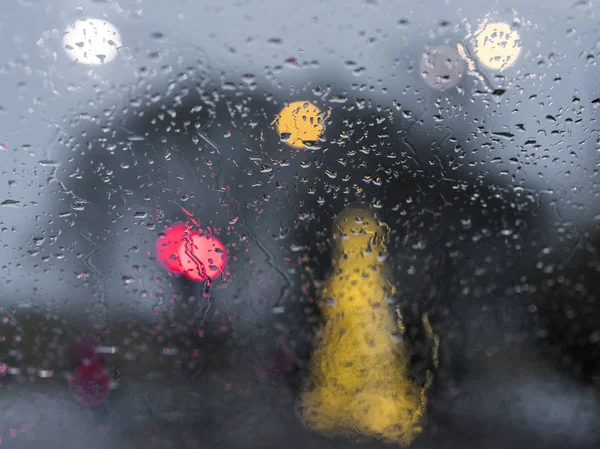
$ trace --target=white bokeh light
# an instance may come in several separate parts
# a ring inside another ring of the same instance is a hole
[[[431,87],[437,90],[445,90],[450,89],[456,86],[462,78],[465,68],[465,64],[456,49],[446,45],[439,45],[427,49],[421,57],[420,65],[421,75],[422,79]]]
[[[519,33],[506,23],[499,22],[486,24],[475,33],[473,44],[474,53],[481,65],[489,69],[501,71],[511,66],[515,63],[521,52],[521,42]]]
[[[63,37],[63,45],[68,56],[75,61],[83,64],[96,65],[111,62],[118,54],[118,50],[122,43],[120,34],[116,27],[107,21],[99,19],[87,19],[85,20],[77,21],[67,28]]]

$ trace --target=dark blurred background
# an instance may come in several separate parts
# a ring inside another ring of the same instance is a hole
[[[388,259],[397,293],[392,300],[405,314],[416,382],[432,362],[420,317],[427,313],[440,340],[440,364],[435,373],[425,428],[414,447],[459,448],[596,448],[600,442],[598,286],[598,131],[598,9],[594,2],[430,2],[279,2],[39,1],[27,0],[0,5],[0,73],[5,91],[0,104],[2,286],[0,310],[0,441],[10,447],[184,448],[360,447],[382,447],[381,443],[326,439],[301,426],[294,413],[294,402],[308,373],[313,336],[321,321],[315,300],[331,266],[331,223],[344,207],[359,202],[374,209],[391,228]],[[213,231],[230,254],[226,273],[209,286],[167,273],[155,259],[155,242],[166,227],[193,218]],[[98,343],[111,381],[109,399],[94,408],[82,406],[69,393],[68,379],[78,363],[78,342],[85,337]],[[281,141],[272,120],[292,101],[309,101],[330,114],[318,148],[295,149]],[[518,48],[502,67],[494,67],[482,56],[487,43],[473,37],[493,23],[505,24],[515,33],[505,48]],[[89,49],[68,37],[81,29],[110,36],[111,42]]]

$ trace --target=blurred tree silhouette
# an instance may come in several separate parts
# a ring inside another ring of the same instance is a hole
[[[73,124],[60,152],[65,162],[57,175],[81,201],[60,239],[87,245],[87,251],[69,255],[88,270],[86,307],[70,309],[70,317],[56,305],[48,304],[48,311],[16,311],[11,332],[28,337],[7,339],[13,364],[61,371],[69,366],[65,349],[73,339],[85,334],[97,335],[103,344],[120,347],[117,355],[108,357],[112,372],[120,377],[121,388],[113,393],[114,411],[107,404],[103,420],[131,436],[131,446],[145,444],[160,434],[172,443],[171,435],[220,447],[280,447],[291,433],[299,435],[290,447],[341,447],[348,443],[324,440],[299,426],[292,413],[295,394],[310,357],[311,343],[319,318],[314,300],[331,264],[331,223],[335,215],[357,200],[374,207],[391,228],[390,261],[398,291],[395,301],[405,312],[416,377],[426,367],[429,348],[418,324],[422,313],[429,312],[442,341],[441,362],[434,387],[429,429],[447,442],[492,441],[500,447],[513,447],[530,438],[534,430],[505,435],[512,418],[484,415],[477,417],[485,432],[465,421],[464,403],[481,403],[492,410],[503,398],[484,399],[494,382],[472,383],[483,372],[519,376],[503,371],[510,357],[533,357],[531,305],[535,262],[544,244],[539,196],[525,189],[507,189],[455,165],[430,162],[438,155],[452,155],[467,137],[459,127],[442,139],[418,113],[372,104],[367,95],[348,93],[346,81],[326,72],[284,90],[248,77],[235,82],[210,76],[202,62],[168,77],[164,92],[152,88],[154,76],[148,69],[139,69],[139,84],[128,88],[115,112],[91,125]],[[166,274],[153,258],[154,243],[165,226],[194,217],[212,229],[229,248],[231,274],[209,287]],[[271,123],[286,102],[307,100],[332,111],[319,149],[293,149],[283,144]],[[294,355],[293,368],[281,374],[286,382],[268,381],[257,374],[265,363],[258,348],[266,342],[284,343]],[[583,359],[587,350],[576,339],[568,341]],[[118,422],[125,409],[139,423]],[[425,436],[416,446],[434,444]],[[586,298],[584,287],[571,293]],[[439,99],[432,96],[424,111]]]

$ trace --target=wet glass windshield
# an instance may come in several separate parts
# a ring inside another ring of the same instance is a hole
[[[599,9],[595,2],[491,2],[277,1],[25,0],[0,5],[0,80],[1,236],[0,343],[0,447],[183,448],[328,448],[409,446],[427,448],[596,448],[600,442],[599,194]]]

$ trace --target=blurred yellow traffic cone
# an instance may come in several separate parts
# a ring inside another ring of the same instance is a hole
[[[344,435],[354,437],[373,437],[407,446],[421,431],[426,405],[425,393],[432,379],[429,372],[425,387],[417,385],[408,372],[408,351],[397,334],[402,327],[389,309],[386,298],[395,293],[387,275],[385,263],[387,226],[377,220],[373,213],[365,209],[351,208],[339,215],[334,225],[334,271],[325,283],[320,304],[325,323],[319,335],[312,361],[311,375],[299,399],[298,410],[301,421],[307,426],[326,435]]]

